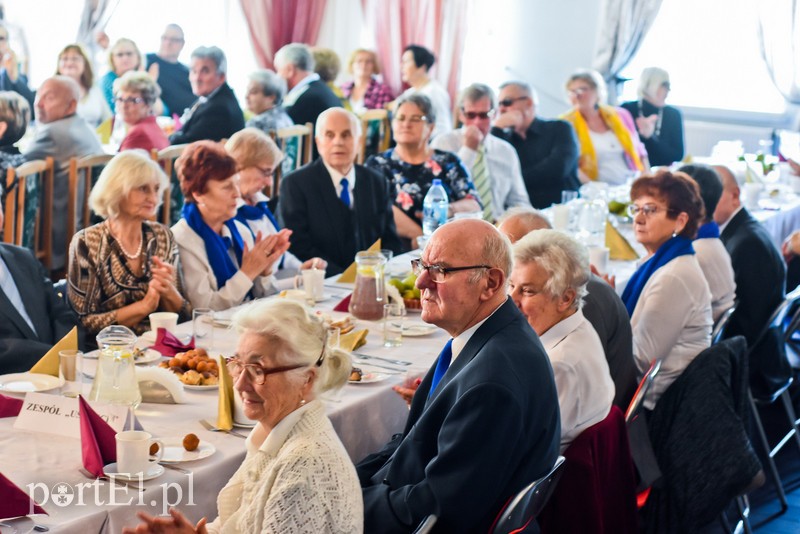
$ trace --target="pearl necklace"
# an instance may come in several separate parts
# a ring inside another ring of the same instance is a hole
[[[115,239],[119,247],[122,252],[128,259],[135,260],[139,258],[142,252],[143,243],[143,239],[140,233],[139,242],[135,254],[131,254],[124,246],[121,239],[117,238],[111,230],[111,227],[109,223],[109,230],[111,234]]]

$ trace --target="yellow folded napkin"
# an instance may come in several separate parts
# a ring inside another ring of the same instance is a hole
[[[638,255],[630,244],[615,227],[606,221],[606,237],[605,235],[606,246],[609,250],[609,257],[611,260],[632,261],[639,259]]]
[[[342,283],[355,283],[356,276],[357,270],[357,265],[354,261],[340,276],[337,280],[337,282]],[[379,239],[367,249],[370,252],[380,252],[381,248],[381,239]]]
[[[112,133],[113,123],[113,117],[108,119],[103,122],[96,128],[96,132],[100,138],[101,144],[108,144]]]
[[[217,426],[220,430],[231,430],[233,427],[233,404],[234,400],[233,381],[231,376],[228,371],[224,357],[220,355],[219,360],[219,398]]]
[[[59,352],[63,350],[77,350],[78,346],[77,327],[73,327],[73,329],[68,333],[51,348],[30,370],[31,373],[45,374],[57,377],[59,376]]]
[[[340,349],[350,352],[354,351],[366,344],[366,338],[369,332],[367,329],[354,331],[340,336]]]

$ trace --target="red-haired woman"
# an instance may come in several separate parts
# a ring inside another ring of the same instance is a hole
[[[198,141],[188,146],[176,163],[182,191],[186,200],[183,210],[183,218],[173,226],[172,230],[179,247],[187,295],[193,306],[221,310],[236,306],[246,300],[267,295],[275,292],[273,273],[276,263],[288,248],[290,231],[284,230],[264,238],[260,233],[254,237],[248,227],[235,220],[239,195],[236,161],[217,143],[209,141]]]

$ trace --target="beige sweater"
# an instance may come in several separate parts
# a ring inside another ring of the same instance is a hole
[[[313,401],[288,415],[272,430],[260,446],[255,445],[264,437],[264,430],[258,424],[247,440],[247,454],[243,463],[220,493],[217,500],[219,517],[207,527],[210,533],[363,533],[363,504],[361,490],[354,467],[325,413],[324,408],[320,401]]]

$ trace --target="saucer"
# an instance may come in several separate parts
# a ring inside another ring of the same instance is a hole
[[[23,373],[17,373],[0,375],[0,392],[11,393],[44,392],[58,388],[64,385],[64,380],[50,375],[35,373],[25,372]]]
[[[161,465],[157,463],[153,463],[149,466],[147,471],[143,473],[132,474],[122,473],[118,473],[117,463],[112,463],[104,466],[103,470],[106,476],[120,479],[120,480],[133,482],[150,480],[160,476],[165,472],[165,468]]]

